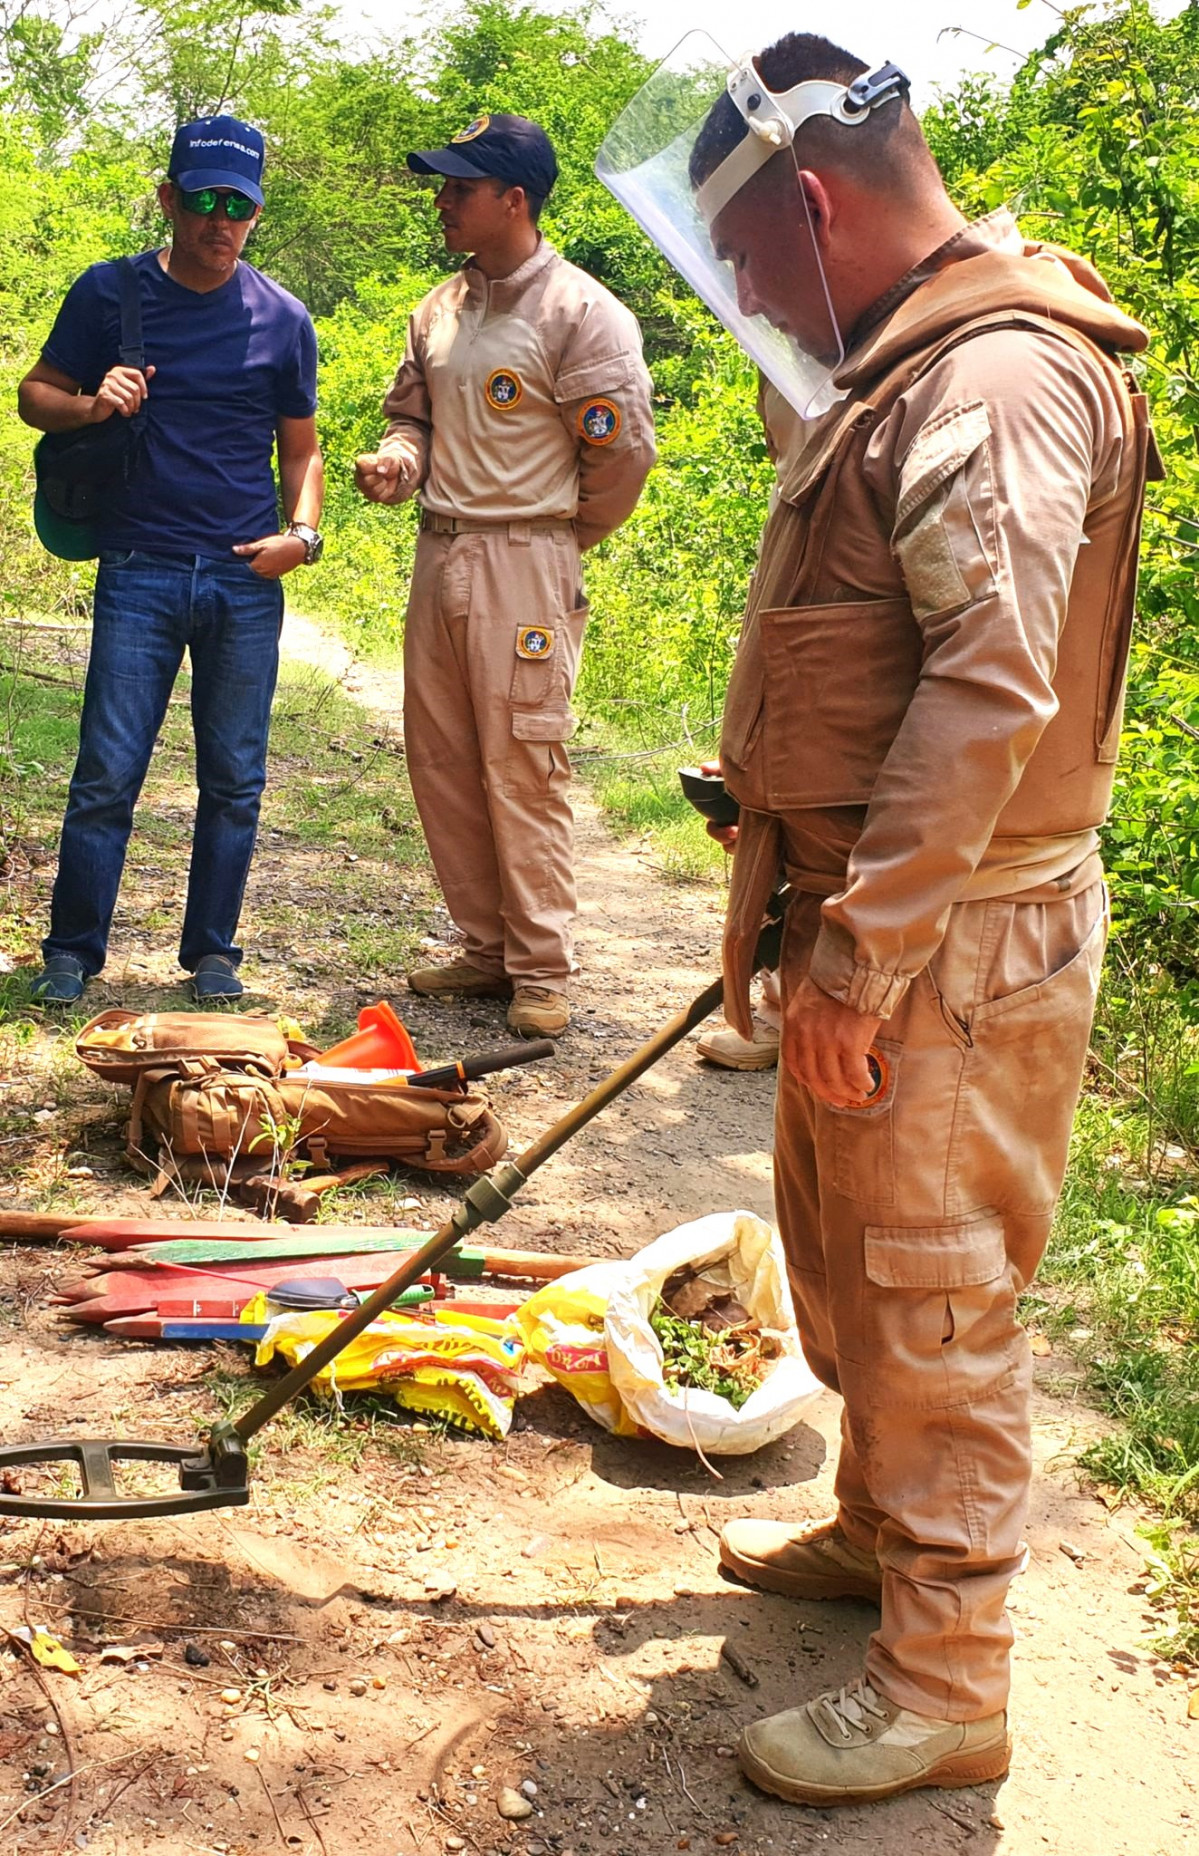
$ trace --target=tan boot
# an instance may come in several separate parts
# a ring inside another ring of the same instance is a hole
[[[564,1032],[570,1022],[570,1003],[566,994],[543,985],[525,983],[517,985],[507,1016],[508,1028],[522,1037],[554,1037]]]
[[[876,1556],[851,1544],[834,1520],[794,1527],[789,1523],[744,1518],[726,1524],[720,1539],[720,1563],[738,1578],[763,1589],[805,1599],[863,1598],[878,1601],[882,1590],[882,1568]]]
[[[431,965],[412,970],[406,976],[408,986],[416,994],[437,998],[460,997],[510,997],[513,985],[506,976],[478,968],[465,959],[459,958],[442,965]]]
[[[802,1707],[765,1718],[743,1729],[737,1750],[742,1772],[758,1787],[790,1802],[823,1806],[867,1802],[924,1787],[951,1788],[971,1786],[1002,1777],[1008,1771],[1011,1749],[1004,1712],[968,1723],[956,1723],[918,1715],[879,1695],[863,1678],[838,1692],[832,1690]]]
[[[709,1062],[723,1068],[740,1071],[759,1071],[777,1067],[780,1045],[780,1031],[754,1016],[752,1039],[746,1039],[730,1027],[706,1032],[697,1042],[696,1049],[699,1056]]]

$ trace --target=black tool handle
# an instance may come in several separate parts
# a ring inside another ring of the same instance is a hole
[[[409,1087],[448,1088],[459,1082],[468,1082],[507,1068],[549,1059],[556,1055],[556,1045],[548,1039],[538,1039],[476,1054],[458,1061],[413,1074],[409,1080]]]

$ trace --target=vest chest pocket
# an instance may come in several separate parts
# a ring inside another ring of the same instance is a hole
[[[555,617],[551,622],[517,626],[514,646],[515,658],[510,687],[513,736],[523,740],[553,742],[567,741],[578,723],[571,709],[571,699],[579,669],[589,609],[586,605]]]
[[[781,809],[868,803],[884,759],[900,727],[920,676],[922,638],[905,597],[766,610],[758,614],[759,646],[763,671],[763,721],[756,752],[762,759],[770,805]]]

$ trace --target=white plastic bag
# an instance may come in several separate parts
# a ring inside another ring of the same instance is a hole
[[[744,1211],[711,1214],[668,1232],[627,1261],[593,1265],[547,1285],[524,1305],[517,1318],[531,1355],[568,1388],[603,1426],[622,1435],[642,1429],[669,1443],[710,1455],[751,1453],[792,1428],[822,1388],[805,1362],[795,1326],[780,1240],[768,1225]],[[721,1265],[730,1289],[759,1324],[783,1335],[783,1352],[740,1410],[716,1393],[689,1388],[669,1389],[664,1381],[662,1350],[649,1318],[666,1280],[679,1268]]]

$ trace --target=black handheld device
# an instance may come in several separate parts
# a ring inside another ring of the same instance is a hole
[[[734,826],[739,820],[739,804],[727,790],[722,776],[718,773],[708,774],[696,766],[678,769],[678,775],[685,797],[704,817],[707,822],[720,826]]]

